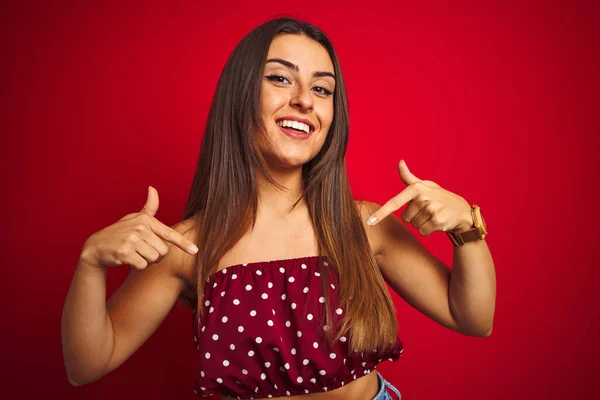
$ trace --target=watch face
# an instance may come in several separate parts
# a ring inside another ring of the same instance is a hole
[[[479,207],[475,206],[474,207],[473,215],[474,219],[474,226],[479,229],[478,230],[482,236],[487,234],[487,230],[484,218]]]

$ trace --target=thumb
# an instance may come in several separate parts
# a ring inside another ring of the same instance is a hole
[[[149,216],[154,216],[158,210],[159,204],[159,199],[157,190],[154,187],[150,186],[148,188],[148,195],[146,203],[140,212],[145,213],[151,215]]]
[[[401,160],[398,166],[398,169],[401,180],[407,185],[413,184],[413,183],[421,181],[421,180],[411,173],[407,166],[405,161]]]

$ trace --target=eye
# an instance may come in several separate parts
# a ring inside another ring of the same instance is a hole
[[[282,75],[272,74],[265,77],[270,81],[280,83],[289,83],[289,80],[283,76]]]
[[[321,86],[319,86],[314,88],[317,92],[318,93],[325,96],[329,96],[333,94],[333,92]]]

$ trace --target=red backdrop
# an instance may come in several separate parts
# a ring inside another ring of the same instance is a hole
[[[4,220],[2,365],[3,392],[24,399],[59,395],[61,399],[193,398],[194,350],[189,309],[176,306],[155,334],[123,366],[96,382],[78,388],[68,385],[61,352],[60,321],[63,304],[83,242],[90,234],[143,207],[148,184],[158,188],[161,203],[157,218],[169,225],[176,222],[184,208],[199,151],[202,131],[220,71],[234,46],[249,30],[273,16],[286,12],[324,28],[337,48],[348,88],[351,111],[351,134],[346,160],[355,197],[383,203],[403,189],[396,167],[402,157],[416,176],[434,181],[482,207],[490,232],[487,240],[496,264],[498,291],[494,330],[491,338],[472,338],[447,330],[417,312],[393,292],[405,352],[397,363],[383,362],[379,371],[403,393],[403,399],[548,399],[593,397],[592,372],[599,370],[597,288],[600,270],[592,256],[600,223],[593,189],[597,184],[599,61],[599,2],[470,2],[406,2],[354,4],[308,1],[283,6],[281,2],[222,2],[211,4],[198,1],[115,3],[74,1],[3,4],[1,10],[3,129],[2,159]],[[411,228],[425,245],[450,266],[453,247],[442,232],[424,238]],[[126,276],[128,267],[109,269],[108,291],[110,295]]]

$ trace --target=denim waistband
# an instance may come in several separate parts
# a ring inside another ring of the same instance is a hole
[[[398,389],[391,384],[391,383],[384,379],[382,375],[377,371],[376,372],[378,377],[379,389],[378,393],[376,395],[372,400],[394,400],[390,394],[389,394],[387,389],[391,389],[397,396],[397,400],[401,400],[401,394]]]

